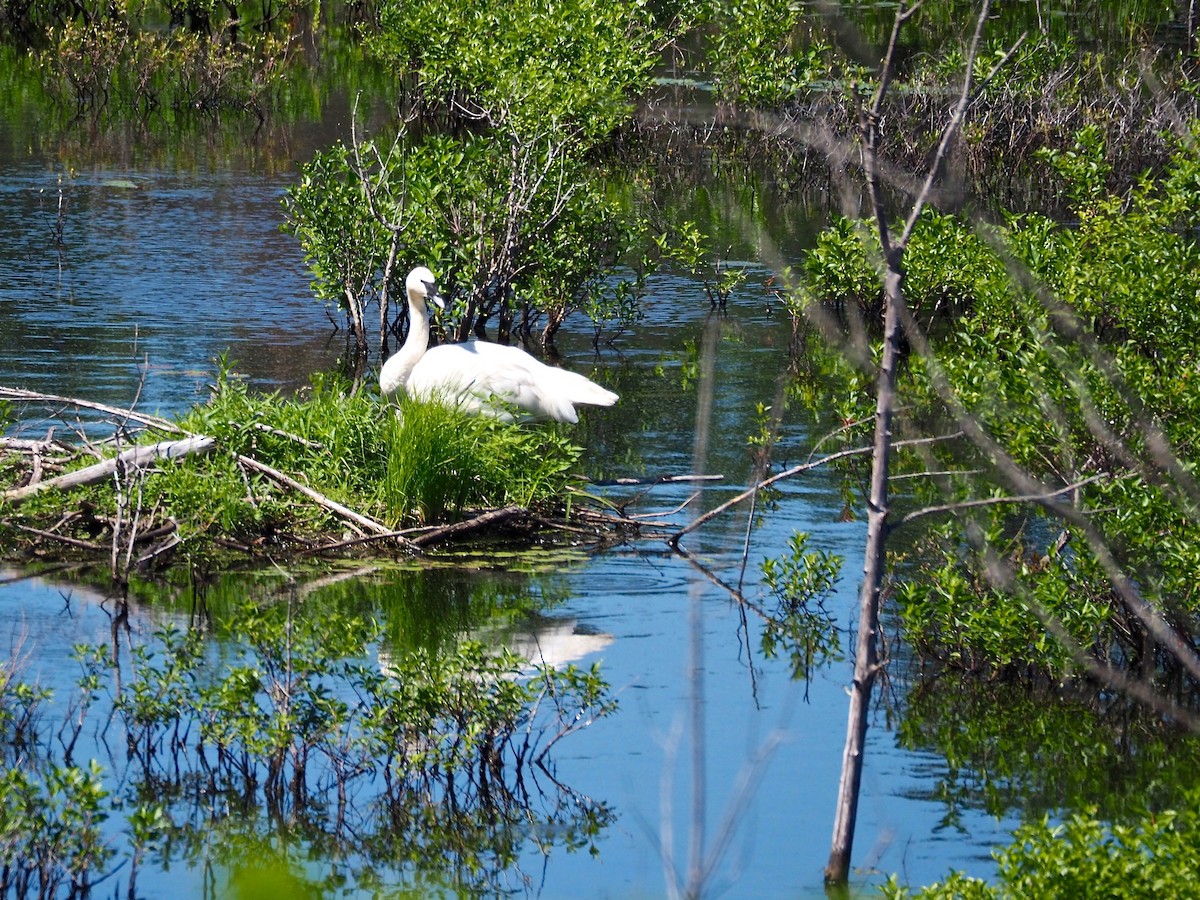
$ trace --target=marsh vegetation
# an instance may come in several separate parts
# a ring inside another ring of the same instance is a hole
[[[211,393],[170,420],[109,407],[110,434],[27,436],[29,411],[67,406],[43,392],[8,392],[0,529],[16,560],[98,560],[120,603],[183,572],[200,587],[236,561],[396,555],[472,526],[503,525],[522,545],[660,537],[739,611],[738,646],[810,683],[856,647],[846,771],[872,763],[865,742],[877,678],[905,689],[895,710],[903,740],[976,772],[996,810],[1019,806],[1029,821],[999,858],[992,885],[955,873],[929,895],[1141,890],[1115,874],[1133,860],[1151,883],[1184,886],[1193,878],[1184,845],[1195,817],[1196,643],[1195,335],[1200,314],[1195,22],[1191,4],[1117,3],[1083,13],[1072,3],[829,5],[754,3],[412,2],[341,8],[210,6],[5,5],[0,27],[29,103],[67,111],[94,129],[212,129],[288,121],[331,60],[356,60],[339,141],[311,155],[288,188],[281,217],[303,250],[314,299],[339,331],[340,361],[294,395],[257,392],[218,367]],[[260,840],[285,821],[327,861],[345,852],[411,887],[493,893],[513,856],[510,827],[528,813],[534,762],[577,724],[612,711],[598,674],[567,669],[518,678],[519,663],[458,642],[440,658],[392,655],[372,622],[341,614],[316,626],[279,589],[214,621],[232,663],[216,678],[196,632],[164,630],[129,650],[132,681],[110,650],[79,650],[80,680],[47,726],[47,697],[12,667],[2,700],[12,755],[5,888],[12,893],[83,891],[115,863],[95,824],[111,814],[103,772],[74,764],[76,742],[97,703],[124,727],[131,784],[170,787],[170,801],[128,815],[129,890],[152,842],[171,836],[207,855],[182,823],[199,783],[230,801],[219,823]],[[443,341],[484,335],[553,356],[565,336],[592,348],[603,367],[655,322],[655,277],[686,272],[710,321],[687,346],[649,366],[670,383],[657,402],[697,407],[690,464],[668,471],[652,450],[596,463],[580,447],[627,448],[600,420],[577,431],[511,426],[409,402],[396,417],[363,385],[409,327],[400,286],[415,262],[433,267],[451,304],[437,326]],[[599,513],[580,474],[703,474],[723,385],[715,361],[739,305],[763,304],[790,352],[786,369],[737,419],[743,483],[637,520],[620,497]],[[842,517],[866,521],[867,566],[854,638],[833,610],[847,554],[809,533],[775,538],[753,591],[744,585],[753,533],[775,533],[789,481],[818,470],[837,480]],[[731,832],[706,835],[700,797],[686,864],[662,852],[670,892],[705,895]],[[36,486],[142,445],[200,437],[206,451],[150,467],[115,462],[102,481],[66,492]],[[555,782],[543,827],[582,847],[609,820],[606,808]],[[1103,802],[1109,788],[1080,778],[1049,782],[1071,760],[1103,759],[1141,789],[1137,806]],[[719,573],[692,549],[706,529],[750,509],[742,552]],[[860,770],[844,777],[828,882],[848,882]],[[470,834],[446,871],[412,870],[412,859],[372,855],[399,833],[408,848]],[[812,187],[825,193],[817,235],[764,211],[800,205]],[[68,177],[49,221],[61,263],[73,211]],[[988,718],[1003,718],[1012,764],[989,755]],[[693,777],[703,782],[705,721],[692,713]],[[392,818],[355,821],[355,796]],[[951,822],[962,806],[952,777],[942,784]],[[41,766],[28,778],[15,765],[27,745]],[[1005,790],[1025,778],[1037,788],[1010,801]]]

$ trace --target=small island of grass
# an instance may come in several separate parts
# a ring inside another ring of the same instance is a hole
[[[502,529],[525,540],[556,533],[598,541],[623,522],[588,505],[576,467],[581,451],[559,426],[508,424],[441,405],[404,400],[394,407],[334,376],[317,376],[297,397],[256,393],[222,366],[209,401],[173,420],[5,387],[0,399],[3,424],[10,433],[24,407],[51,404],[97,408],[111,419],[111,433],[101,440],[82,431],[67,441],[53,433],[42,439],[0,438],[0,530],[10,554],[25,561],[68,558],[111,562],[114,576],[133,570],[223,561],[407,553],[466,534]]]

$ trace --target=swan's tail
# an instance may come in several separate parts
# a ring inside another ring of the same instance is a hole
[[[566,370],[560,370],[562,383],[572,404],[581,404],[601,406],[612,406],[619,398],[617,394],[604,388],[582,375]]]

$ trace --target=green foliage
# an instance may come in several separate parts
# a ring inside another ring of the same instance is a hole
[[[712,241],[703,234],[695,222],[685,221],[671,226],[656,237],[655,241],[664,259],[670,260],[684,269],[688,274],[702,282],[712,308],[726,309],[728,301],[733,292],[745,282],[747,277],[745,268],[732,268],[723,260],[719,251],[712,246]]]
[[[395,310],[404,307],[403,282],[408,270],[418,263],[430,266],[441,279],[444,294],[451,302],[451,333],[462,339],[490,321],[498,324],[502,336],[518,332],[527,337],[542,318],[549,339],[573,309],[582,308],[598,323],[614,318],[620,325],[636,317],[639,278],[613,278],[617,266],[638,253],[645,241],[646,224],[634,214],[628,198],[606,189],[573,133],[552,130],[528,139],[492,132],[455,136],[427,134],[418,139],[405,134],[388,153],[367,141],[355,151],[339,144],[304,167],[300,183],[288,192],[288,228],[299,238],[314,277],[312,286],[319,299],[345,308],[378,303],[386,289]],[[397,260],[387,284],[383,280],[394,240]],[[381,220],[396,224],[395,229],[383,228]],[[370,189],[375,210],[366,197]]]
[[[522,0],[508,5],[477,1],[451,6],[425,1],[383,3],[368,42],[375,55],[402,77],[428,117],[441,112],[460,127],[411,128],[385,153],[369,142],[352,152],[340,146],[314,160],[289,199],[289,219],[308,256],[319,298],[354,310],[379,300],[386,290],[402,304],[399,287],[409,268],[420,262],[436,271],[453,303],[454,333],[460,340],[493,322],[502,340],[518,333],[527,340],[538,325],[547,344],[572,309],[583,308],[598,326],[611,321],[621,328],[637,317],[646,228],[622,193],[606,188],[597,150],[631,116],[632,100],[649,86],[649,75],[668,36],[641,0],[605,3],[594,0]],[[398,262],[391,286],[381,283],[392,253]],[[634,262],[633,278],[614,278],[618,265]]]
[[[954,431],[956,414],[939,387],[945,378],[955,401],[1028,473],[1053,485],[1081,485],[1070,497],[1147,597],[1171,615],[1195,615],[1200,535],[1188,497],[1151,441],[1145,423],[1155,421],[1187,469],[1200,442],[1194,335],[1200,327],[1200,250],[1188,229],[1194,228],[1199,166],[1194,151],[1182,151],[1162,178],[1142,180],[1124,196],[1103,195],[1103,154],[1094,134],[1084,134],[1077,156],[1057,158],[1058,172],[1071,178],[1079,223],[1069,228],[1037,215],[1010,216],[1001,229],[972,228],[951,217],[928,213],[918,225],[906,255],[905,290],[915,314],[935,340],[936,364],[914,355],[907,359],[902,385],[905,423],[916,435]],[[1143,643],[1144,629],[1122,604],[1092,544],[1080,530],[1051,522],[1037,508],[1002,504],[970,510],[923,535],[914,566],[896,588],[908,634],[923,649],[957,665],[986,671],[1032,664],[1060,672],[1070,660],[1041,620],[1050,615],[1082,646],[1103,660],[1154,668],[1161,662]],[[838,222],[805,261],[809,282],[792,300],[797,309],[816,303],[875,311],[882,293],[871,263],[878,251],[871,229],[851,222]],[[898,454],[897,467],[913,473],[932,467],[949,474],[913,486],[909,504],[1001,497],[992,456],[964,442],[943,441],[932,450]],[[846,420],[870,420],[870,393],[860,379],[845,384],[856,405],[839,414]],[[990,585],[991,553],[1013,564],[1017,581],[1002,591]]]
[[[914,232],[905,257],[905,294],[914,313],[927,323],[947,314],[962,311],[974,303],[1003,302],[1011,289],[1009,275],[999,255],[990,247],[985,233],[981,235],[954,217],[927,210]],[[881,263],[878,235],[870,223],[840,217],[818,236],[816,245],[805,258],[803,270],[806,281],[789,301],[797,311],[813,301],[841,306],[856,304],[864,313],[877,314],[882,308],[883,290],[879,267]]]
[[[53,764],[33,773],[28,766],[7,768],[0,773],[0,864],[14,882],[33,885],[46,897],[67,886],[74,893],[84,892],[102,876],[112,853],[101,828],[108,815],[107,793],[101,767],[93,760],[88,767]]]
[[[1164,808],[1176,803],[1181,790],[1193,785],[1200,758],[1198,742],[1131,702],[1109,699],[1097,704],[1088,685],[1081,680],[1055,682],[1034,678],[980,678],[943,671],[937,677],[917,679],[905,693],[896,730],[897,743],[906,750],[937,755],[945,763],[922,790],[941,807],[941,826],[957,829],[971,812],[981,810],[997,818],[1013,814],[1027,821],[1057,810],[1095,807],[1100,818],[1119,821],[1130,808]]]
[[[385,426],[386,468],[380,488],[380,503],[396,520],[413,516],[425,521],[437,521],[468,508],[497,507],[512,504],[526,507],[562,496],[570,480],[569,471],[582,452],[558,432],[503,424],[493,419],[475,416],[437,404],[425,404],[404,399],[394,419]]]
[[[33,699],[12,662],[0,687],[0,716],[6,740],[0,747],[0,864],[18,894],[80,894],[153,849],[162,854],[162,864],[201,857],[210,865],[230,864],[233,886],[283,874],[296,852],[311,860],[327,859],[334,882],[345,859],[361,878],[414,880],[414,872],[484,886],[516,858],[532,824],[570,848],[590,845],[608,815],[602,806],[538,785],[539,797],[550,798],[548,813],[532,806],[525,785],[536,786],[535,767],[561,739],[616,709],[597,668],[527,669],[525,660],[469,642],[433,653],[419,647],[388,651],[381,643],[385,627],[373,618],[298,601],[294,595],[279,603],[244,596],[214,622],[215,636],[169,623],[145,639],[132,638],[126,663],[114,659],[110,647],[77,647],[85,705],[73,702],[54,719],[24,713]],[[63,720],[89,733],[114,730],[109,751],[118,771],[70,764],[71,742]],[[276,874],[249,871],[269,858],[280,863]],[[126,843],[105,822],[123,817]],[[29,729],[29,740],[13,744],[20,722]],[[325,897],[331,883],[311,887]]]
[[[191,409],[179,422],[187,431],[215,438],[216,448],[207,454],[185,457],[153,471],[138,469],[106,483],[71,493],[69,503],[83,505],[64,524],[87,545],[108,547],[115,539],[123,560],[130,537],[164,528],[177,538],[159,563],[182,557],[207,570],[226,549],[269,549],[285,553],[342,537],[343,519],[322,502],[315,502],[260,467],[267,467],[360,514],[393,525],[442,522],[465,511],[515,505],[549,511],[561,509],[581,451],[555,426],[512,425],[470,415],[455,408],[405,401],[399,411],[366,392],[353,393],[340,379],[315,377],[311,388],[295,398],[256,394],[225,367],[218,374],[211,402]],[[7,521],[15,533],[14,522],[44,525],[63,518],[63,495],[46,491],[25,501]]]
[[[290,188],[286,199],[288,216],[287,227],[299,240],[312,276],[312,287],[317,299],[347,310],[356,297],[364,304],[385,289],[398,290],[406,273],[398,273],[389,286],[382,283],[387,247],[385,229],[370,215],[360,179],[352,168],[351,151],[340,141],[327,151],[317,153],[302,168],[299,182]],[[399,212],[389,196],[386,210],[390,215]],[[375,149],[368,144],[361,151],[369,156]]]
[[[793,678],[809,679],[814,667],[840,658],[840,633],[833,618],[824,605],[835,585],[844,560],[824,550],[808,550],[808,535],[797,532],[789,540],[789,551],[786,557],[765,559],[761,565],[764,584],[774,597],[775,607],[768,611],[761,639],[764,655],[771,659],[784,647],[791,658]]]
[[[206,113],[251,112],[260,119],[280,107],[288,76],[303,67],[303,56],[292,51],[302,31],[318,23],[308,17],[291,15],[304,6],[288,0],[279,8],[272,4],[155,1],[146,4],[72,5],[38,1],[5,5],[0,27],[16,45],[27,48],[43,72],[52,95],[76,113],[88,112],[148,119],[155,114],[166,114],[171,121]]]
[[[1106,158],[1106,150],[1101,129],[1095,125],[1090,125],[1077,132],[1074,145],[1071,149],[1044,148],[1038,154],[1065,180],[1073,206],[1082,212],[1100,201],[1104,194],[1112,167]]]
[[[1048,817],[1039,822],[1026,824],[1015,832],[1013,844],[996,854],[1000,882],[994,885],[953,872],[945,881],[913,892],[891,879],[882,893],[895,900],[914,897],[929,900],[940,898],[971,898],[977,900],[1008,898],[1073,898],[1082,897],[1135,898],[1194,895],[1200,875],[1200,862],[1194,850],[1200,838],[1200,791],[1187,790],[1172,809],[1136,813],[1122,823],[1107,823],[1097,818],[1093,809],[1076,812],[1057,824]]]
[[[434,0],[407,2],[386,1],[379,8],[379,32],[369,43],[375,53],[395,66],[398,72],[413,77],[422,93],[436,101],[463,104],[490,124],[525,138],[550,128],[585,146],[608,134],[631,113],[631,99],[647,87],[649,74],[665,36],[641,0],[518,0],[503,4],[477,0],[447,6]]]
[[[717,95],[724,101],[771,107],[787,102],[819,79],[828,79],[831,69],[831,46],[813,32],[816,24],[806,10],[784,0],[721,0],[715,3],[705,55]]]

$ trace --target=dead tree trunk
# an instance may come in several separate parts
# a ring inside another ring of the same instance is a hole
[[[900,305],[904,303],[899,253],[889,262],[886,275],[885,326],[883,354],[877,382],[877,395],[868,514],[868,530],[864,570],[859,601],[859,616],[850,699],[847,734],[843,757],[831,852],[825,871],[826,884],[843,885],[848,879],[864,755],[870,703],[874,682],[879,670],[877,636],[880,603],[886,569],[889,505],[888,486],[895,394],[896,369],[900,355]]]
[[[863,170],[884,264],[884,344],[877,380],[876,417],[868,511],[868,530],[848,724],[831,851],[825,871],[826,885],[844,888],[849,875],[872,689],[880,668],[877,641],[880,603],[886,574],[889,505],[888,484],[896,393],[896,370],[901,354],[902,323],[907,317],[903,268],[904,251],[924,207],[931,201],[952,142],[977,94],[971,77],[991,3],[982,1],[972,40],[966,56],[965,75],[960,94],[920,190],[898,235],[892,235],[885,199],[880,151],[883,104],[893,73],[893,62],[901,26],[922,4],[900,0],[874,98],[868,110],[859,97],[856,103]],[[983,81],[985,85],[1023,41],[1024,36],[998,61]]]

